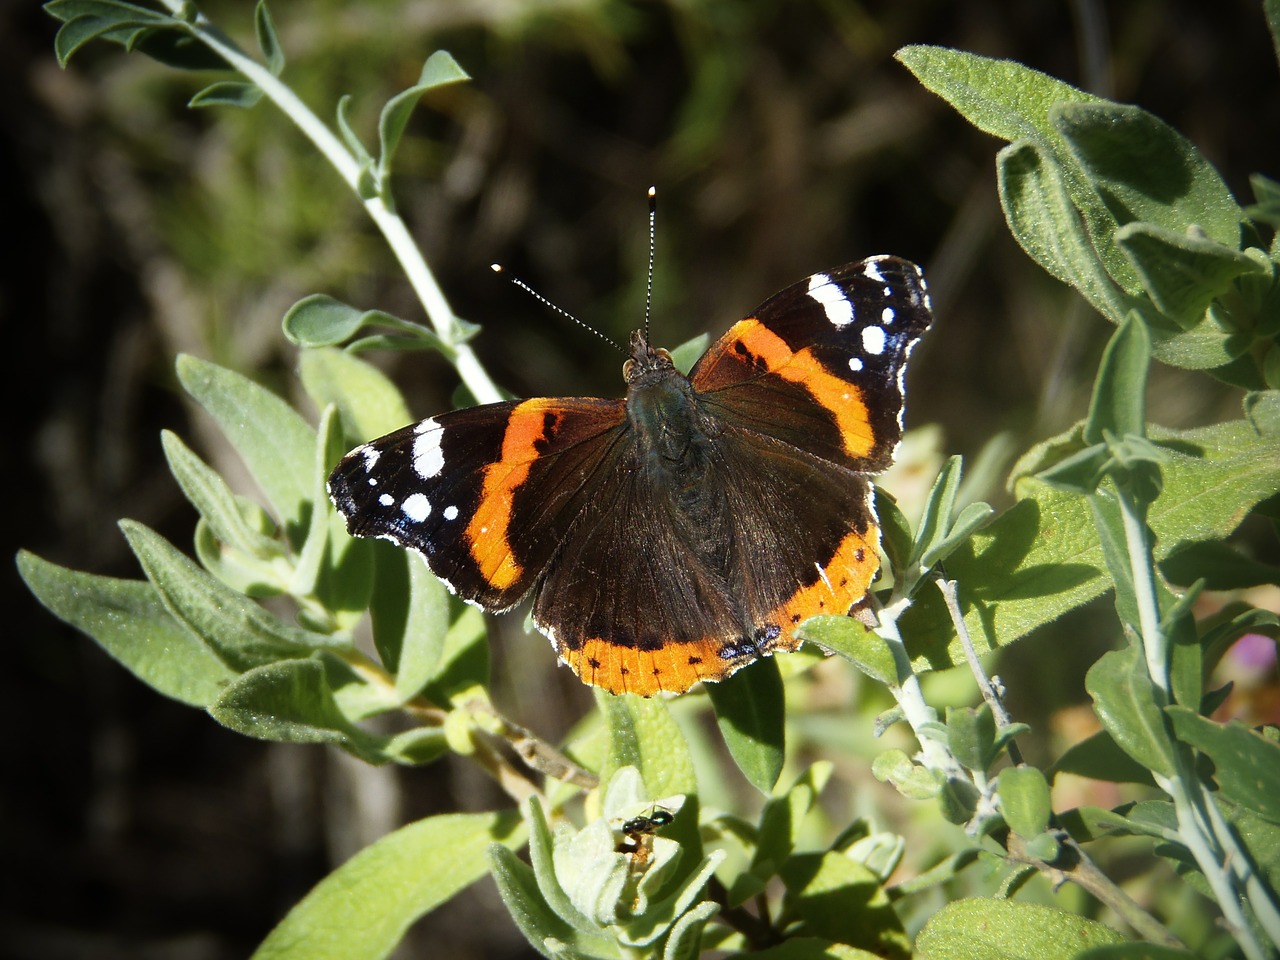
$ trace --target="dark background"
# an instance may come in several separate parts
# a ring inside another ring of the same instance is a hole
[[[355,121],[371,139],[380,103],[414,81],[427,53],[447,47],[475,79],[416,113],[398,165],[400,205],[458,314],[485,326],[475,347],[496,380],[515,394],[620,394],[620,357],[492,276],[495,259],[568,310],[620,341],[643,317],[646,188],[660,188],[654,338],[671,346],[707,329],[714,336],[775,290],[814,271],[878,252],[918,260],[930,278],[938,326],[913,357],[908,425],[939,424],[943,451],[974,457],[1001,431],[1016,452],[1079,419],[1108,325],[1030,262],[1005,231],[995,192],[995,141],[973,130],[891,58],[906,43],[938,43],[1020,61],[1095,92],[1150,109],[1195,141],[1245,203],[1251,171],[1277,176],[1274,131],[1280,128],[1276,61],[1258,2],[843,2],[565,3],[563,10],[493,19],[464,3],[295,1],[273,7],[290,65],[284,76],[327,121],[338,96],[353,93]],[[97,574],[139,576],[114,521],[132,516],[188,547],[195,517],[166,471],[157,434],[175,429],[237,483],[240,467],[176,387],[172,357],[183,350],[241,369],[290,394],[295,355],[278,330],[291,302],[315,290],[419,319],[409,290],[355,202],[269,103],[248,112],[183,108],[203,81],[104,45],[93,45],[61,72],[51,50],[56,24],[33,3],[0,7],[0,221],[8,241],[0,263],[0,325],[6,340],[3,545]],[[426,813],[496,807],[504,800],[464,763],[372,773],[326,749],[253,743],[150,691],[34,603],[10,565],[4,574],[6,763],[0,802],[0,957],[242,957],[330,867],[393,826]],[[513,622],[495,638],[495,697],[511,716],[555,740],[591,705],[587,692]],[[1080,700],[1079,635],[1095,625],[1084,613],[1018,647],[1001,666],[1019,717],[1054,728],[1051,712]],[[431,919],[404,955],[519,957],[526,951],[487,883]],[[1238,397],[1200,376],[1159,368],[1152,385],[1151,417],[1171,426],[1210,422],[1238,411]],[[384,357],[418,416],[448,407],[457,380],[439,357]],[[251,43],[251,4],[226,1],[205,10],[242,43]]]

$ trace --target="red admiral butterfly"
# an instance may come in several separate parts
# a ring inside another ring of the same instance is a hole
[[[921,269],[897,257],[879,256],[816,274],[774,295],[712,345],[686,378],[639,330],[631,336],[625,399],[548,398],[487,404],[430,418],[353,449],[329,478],[329,494],[354,536],[380,537],[421,553],[434,573],[462,598],[490,611],[506,611],[532,594],[534,622],[583,681],[615,693],[684,692],[699,680],[721,680],[759,657],[798,648],[797,625],[817,613],[845,614],[864,598],[879,567],[879,530],[868,476],[888,468],[902,431],[903,375],[908,353],[932,321]]]

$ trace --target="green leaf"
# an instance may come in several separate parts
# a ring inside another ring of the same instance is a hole
[[[344,525],[331,524],[332,514],[327,507],[327,479],[331,466],[340,455],[343,444],[338,417],[334,406],[327,406],[323,410],[317,430],[315,448],[312,457],[312,476],[310,500],[313,505],[308,530],[296,560],[295,567],[289,586],[291,595],[304,597],[318,595],[323,562],[328,552],[331,527],[337,526],[336,536],[345,536]],[[328,607],[335,608],[339,605],[328,602],[331,598],[320,595],[319,599]]]
[[[798,917],[802,925],[798,932],[833,940],[872,951],[878,955],[905,956],[909,953],[909,941],[893,908],[877,877],[864,866],[838,852],[818,852],[793,855],[783,866],[780,872],[787,891],[784,909]]]
[[[1147,943],[1124,943],[1091,948],[1076,955],[1073,960],[1197,960],[1197,955],[1184,950]]]
[[[175,434],[166,430],[161,435],[163,449],[171,472],[188,500],[208,525],[212,534],[222,543],[260,559],[273,559],[282,555],[280,544],[250,525],[240,507],[235,495],[220,476],[200,458]]]
[[[316,442],[314,430],[285,401],[239,374],[186,354],[177,359],[177,374],[185,389],[217,422],[274,508],[291,541],[298,546],[307,528],[312,505],[311,470]]]
[[[615,771],[627,766],[636,767],[650,796],[655,797],[697,793],[696,775],[687,742],[662,699],[644,698],[629,694],[615,695],[605,693],[597,688],[595,694],[610,731],[611,755],[600,778],[607,782]]]
[[[336,121],[339,133],[345,144],[355,158],[361,171],[361,180],[372,170],[373,158],[350,123],[349,113],[352,97],[347,93],[339,99],[336,110]],[[286,317],[285,336],[293,342],[299,342],[294,339],[295,335],[305,339],[301,341],[306,343],[305,337],[306,331],[295,334],[290,331]],[[362,190],[361,197],[366,196]]]
[[[1103,102],[1062,104],[1053,109],[1049,118],[1120,226],[1141,220],[1183,234],[1193,225],[1203,231],[1208,238],[1235,250],[1239,248],[1242,212],[1222,178],[1187,139],[1158,118],[1136,106]]]
[[[371,763],[381,763],[389,759],[385,751],[388,738],[371,734],[352,723],[339,707],[323,663],[314,659],[293,659],[274,662],[245,672],[224,690],[208,709],[211,716],[225,726],[256,739],[296,743],[324,743],[338,746]]]
[[[846,616],[820,615],[805,620],[797,630],[797,636],[845,659],[870,678],[886,685],[898,684],[897,670],[893,655],[884,639],[855,619]]]
[[[449,705],[455,696],[470,694],[478,687],[487,687],[490,679],[490,659],[486,621],[479,609],[451,600],[453,614],[450,626],[445,638],[444,649],[436,673],[423,692],[433,703]],[[387,551],[399,550],[388,544]]]
[[[1175,748],[1165,724],[1163,714],[1155,698],[1155,689],[1145,671],[1145,664],[1135,646],[1109,652],[1095,663],[1086,676],[1086,688],[1094,702],[1095,711],[1107,731],[1127,754],[1143,766],[1164,777],[1171,777],[1176,769]]]
[[[187,103],[189,108],[201,108],[219,106],[226,106],[246,109],[255,106],[262,98],[263,92],[256,84],[242,81],[216,81],[196,93]]]
[[[1069,773],[1095,780],[1118,783],[1135,783],[1156,786],[1148,768],[1137,762],[1119,747],[1108,732],[1100,730],[1084,740],[1071,746],[1051,767],[1052,773]]]
[[[961,51],[926,45],[913,45],[900,49],[895,57],[914,73],[925,87],[943,98],[979,129],[1008,141],[1031,139],[1048,141],[1055,133],[1048,120],[1050,107],[1063,102],[1096,102],[1099,98],[1014,61],[989,58]]]
[[[144,18],[128,19],[112,16],[82,15],[68,19],[55,35],[54,48],[59,64],[65,67],[70,58],[84,46],[95,39],[104,39],[129,46],[133,37],[146,30],[153,29],[152,22]]]
[[[351,645],[349,638],[327,635],[289,625],[204,571],[159,535],[140,523],[122,519],[120,526],[144,571],[172,616],[206,644],[233,670],[240,671],[290,655],[306,654],[319,649],[348,649]]]
[[[706,351],[709,341],[709,335],[705,332],[670,350],[672,361],[677,370],[687,375],[697,361]]]
[[[398,829],[362,850],[315,886],[282,920],[254,953],[254,960],[376,960],[390,955],[412,923],[484,875],[488,867],[488,847],[495,842],[513,847],[523,842],[524,830],[514,810],[497,813],[451,814],[427,818]]]
[[[541,900],[562,920],[571,926],[579,933],[596,934],[599,930],[593,921],[580,912],[562,886],[555,871],[553,838],[537,796],[530,796],[525,802],[524,818],[529,830],[529,853],[534,876]]]
[[[1151,347],[1146,327],[1133,312],[1126,316],[1110,339],[1103,353],[1083,434],[1084,442],[1092,444],[1103,443],[1108,432],[1117,437],[1132,435],[1144,436],[1146,431],[1145,394]]]
[[[1045,906],[1004,899],[966,899],[950,903],[931,917],[916,939],[916,956],[925,960],[1072,960],[1084,949],[1123,942],[1121,935],[1099,923]]]
[[[40,603],[62,621],[93,638],[105,651],[146,684],[166,696],[193,706],[206,707],[236,675],[202,641],[175,621],[150,583],[110,578],[66,569],[23,550],[16,555],[19,574]]]
[[[353,443],[384,435],[407,424],[413,420],[398,389],[384,374],[371,364],[340,350],[321,348],[302,351],[299,361],[299,376],[308,395],[321,410],[330,403],[337,407],[343,426],[344,436]]]
[[[1089,506],[1082,498],[1052,488],[1031,476],[1016,480],[1017,503],[977,533],[947,560],[948,575],[959,582],[966,623],[981,653],[983,641],[1005,645],[1104,592],[1111,584]],[[1163,491],[1148,512],[1158,561],[1185,543],[1226,538],[1255,505],[1280,489],[1280,436],[1260,433],[1243,419],[1185,432],[1150,428],[1151,437],[1169,456],[1162,468]],[[899,622],[917,670],[936,669],[965,662],[942,599],[930,591],[921,593]]]
[[[894,748],[880,754],[872,761],[872,775],[878,780],[892,784],[907,799],[931,799],[938,796],[940,788],[939,783],[928,769],[912,761],[903,750]]]
[[[813,960],[881,960],[880,955],[843,944],[817,937],[790,937],[782,943],[762,950],[752,950],[749,954],[739,955],[743,960]]]
[[[1215,779],[1223,796],[1240,806],[1273,823],[1280,823],[1280,745],[1236,721],[1223,724],[1214,722],[1183,706],[1169,705],[1165,710],[1179,739],[1194,746],[1213,762]]]
[[[1280,225],[1280,183],[1259,173],[1250,174],[1250,181],[1256,202],[1245,210],[1246,216],[1253,220],[1268,224],[1273,227]],[[1270,5],[1275,5],[1278,0],[1265,0]]]
[[[260,0],[255,9],[255,33],[259,48],[263,54],[270,72],[275,76],[280,76],[285,66],[285,57],[275,25],[264,0]]]
[[[947,741],[953,755],[967,769],[984,774],[995,759],[996,726],[990,706],[985,703],[976,708],[946,708]]]
[[[502,900],[516,925],[533,948],[544,957],[554,958],[559,955],[549,947],[548,942],[571,943],[574,939],[574,930],[550,909],[541,893],[533,870],[509,850],[499,845],[490,847],[490,869]]]
[[[1026,766],[1005,768],[999,775],[998,786],[1001,812],[1007,824],[1020,836],[1028,840],[1040,837],[1048,827],[1052,811],[1049,785],[1043,773],[1037,768]]]
[[[715,711],[721,734],[735,762],[749,782],[765,793],[770,793],[780,776],[784,759],[785,721],[785,694],[777,663],[770,657],[739,671],[724,681],[705,685]]]
[[[298,301],[290,307],[282,321],[283,331],[287,339],[300,346],[315,347],[333,346],[344,342],[361,330],[372,327],[384,327],[394,330],[410,339],[409,347],[436,349],[451,359],[457,354],[433,331],[428,328],[380,310],[363,310],[324,294],[312,294]]]
[[[379,125],[380,153],[378,161],[378,178],[385,191],[391,171],[392,162],[410,115],[423,95],[429,91],[470,79],[469,75],[461,68],[449,53],[441,50],[433,53],[426,61],[416,84],[389,100],[382,110]]]
[[[1133,263],[1151,300],[1163,314],[1186,330],[1203,321],[1206,310],[1213,301],[1234,288],[1234,280],[1246,274],[1267,276],[1267,267],[1245,253],[1217,242],[1154,224],[1138,222],[1125,225],[1116,234],[1117,243]]]
[[[1056,278],[1075,287],[1103,315],[1118,323],[1131,302],[1112,280],[1085,227],[1062,170],[1047,148],[1035,142],[1016,141],[997,154],[998,187],[1002,206],[1011,231],[1021,246],[1039,265]]]
[[[446,588],[430,571],[421,557],[409,551],[397,551],[400,555],[398,559],[406,571],[407,587],[404,604],[400,609],[404,617],[391,622],[381,615],[374,622],[375,641],[384,663],[396,675],[396,692],[403,703],[413,699],[436,675],[443,660],[446,637],[450,628],[448,594]]]
[[[796,847],[802,824],[831,775],[834,766],[828,761],[819,761],[811,766],[782,796],[770,798],[761,814],[756,847],[752,862],[752,872],[765,879],[774,874]]]

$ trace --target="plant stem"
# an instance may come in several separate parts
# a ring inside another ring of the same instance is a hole
[[[1249,960],[1264,960],[1270,954],[1258,940],[1244,911],[1237,876],[1226,861],[1248,862],[1216,805],[1215,799],[1205,790],[1188,747],[1175,741],[1174,757],[1177,767],[1174,777],[1155,776],[1157,785],[1173,799],[1180,841],[1187,846],[1210,887],[1228,925]],[[1124,484],[1116,484],[1116,498],[1121,514],[1139,620],[1139,635],[1152,684],[1159,690],[1164,704],[1169,701],[1170,686],[1168,641],[1160,621],[1154,573],[1154,562],[1146,531],[1146,523],[1140,507]]]
[[[467,343],[460,341],[458,320],[404,222],[385,202],[381,195],[361,199],[366,211],[382,233],[405,273],[435,331],[453,352],[455,370],[479,403],[495,402],[501,399],[500,393]],[[359,197],[360,163],[335,134],[297,96],[292,90],[261,64],[243,53],[200,13],[195,22],[184,24],[198,39],[224,59],[238,72],[257,86],[301,131],[330,163],[348,186]],[[178,0],[163,0],[175,15],[182,4]]]

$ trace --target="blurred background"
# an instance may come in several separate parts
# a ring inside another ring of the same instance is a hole
[[[1029,261],[1005,230],[995,190],[994,141],[972,129],[892,59],[901,45],[930,42],[1018,60],[1098,94],[1144,106],[1193,139],[1245,204],[1250,172],[1280,173],[1271,132],[1280,129],[1280,91],[1275,54],[1256,0],[1092,2],[768,0],[294,1],[272,7],[289,62],[284,78],[327,121],[340,95],[353,94],[353,123],[373,143],[381,104],[415,80],[427,54],[445,47],[474,78],[418,110],[398,158],[397,201],[458,314],[484,326],[474,346],[495,379],[516,395],[621,395],[620,356],[490,273],[493,260],[618,341],[643,320],[648,186],[659,187],[654,337],[671,346],[706,330],[715,336],[771,293],[812,272],[880,252],[902,255],[925,266],[938,320],[911,362],[908,427],[934,426],[908,460],[923,472],[942,455],[993,453],[981,497],[1003,506],[1002,461],[1082,417],[1108,324]],[[158,431],[174,429],[246,492],[242,468],[176,386],[172,359],[184,351],[242,370],[296,400],[295,352],[279,332],[287,306],[313,291],[420,320],[407,283],[352,196],[275,109],[187,111],[185,101],[212,78],[178,73],[114,46],[90,45],[62,72],[51,52],[56,23],[32,3],[0,5],[1,221],[9,238],[0,265],[0,319],[6,339],[3,545],[97,574],[140,576],[115,522],[131,516],[189,549],[195,518],[164,466]],[[397,825],[430,813],[504,806],[504,798],[466,764],[444,761],[420,770],[371,770],[328,749],[253,743],[150,691],[35,604],[8,563],[3,574],[9,656],[0,697],[9,731],[0,807],[0,956],[224,959],[243,956],[331,866]],[[869,777],[871,717],[884,706],[840,670],[820,669],[797,704],[793,744],[840,761],[827,812],[836,826],[858,813],[908,835],[910,870],[925,868],[956,839],[927,840],[936,823]],[[1090,732],[1082,670],[1116,639],[1105,601],[1043,630],[999,659],[1014,716],[1035,726],[1042,760]],[[590,695],[514,617],[494,628],[494,697],[509,716],[555,741],[591,708]],[[402,956],[517,957],[529,955],[486,880],[415,930]],[[1203,376],[1157,367],[1148,408],[1153,419],[1177,427],[1238,416],[1239,396]],[[422,417],[448,408],[458,381],[439,356],[378,356]],[[201,7],[243,46],[252,45],[252,3],[221,0]],[[710,788],[749,808],[745,785],[729,774]],[[1111,875],[1153,876],[1118,847]],[[964,679],[938,677],[936,697],[969,698]]]

